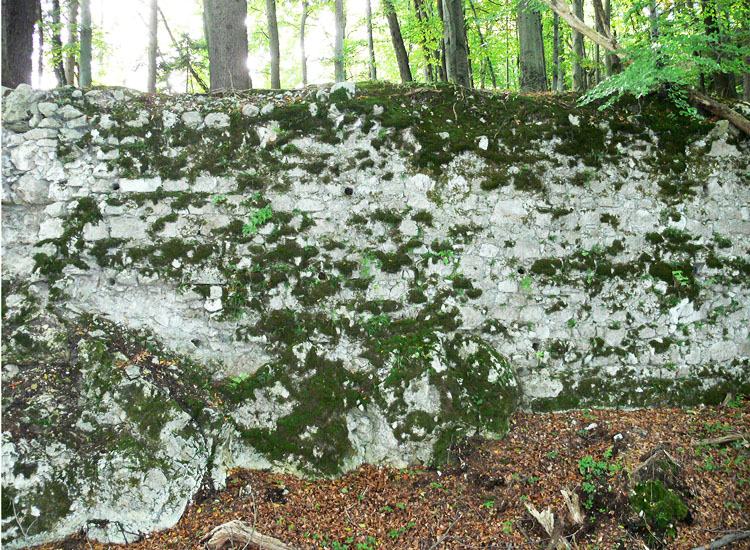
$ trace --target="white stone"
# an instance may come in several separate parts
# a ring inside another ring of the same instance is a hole
[[[210,313],[219,312],[222,308],[222,301],[219,297],[219,299],[207,299],[204,304],[204,309]]]
[[[230,120],[229,116],[225,113],[219,112],[214,112],[208,114],[205,118],[204,122],[207,127],[216,129],[227,128],[230,124]]]
[[[182,122],[186,125],[192,128],[197,128],[203,121],[202,117],[199,112],[195,111],[189,111],[182,113],[181,118]]]
[[[478,144],[478,148],[485,151],[488,149],[489,143],[487,136],[481,136],[479,139]]]
[[[354,82],[350,82],[338,82],[332,85],[330,90],[330,94],[334,94],[337,90],[343,89],[346,93],[348,99],[352,99],[355,95],[356,91],[356,86]]]
[[[17,202],[31,204],[42,204],[50,201],[49,194],[49,185],[44,181],[30,174],[24,174],[13,187]]]
[[[112,238],[139,240],[147,238],[148,223],[133,216],[118,216],[116,217],[111,217],[109,221],[110,225],[110,233]]]
[[[153,178],[137,179],[120,179],[120,191],[127,193],[148,193],[156,191],[161,185],[161,180],[158,176]]]
[[[39,111],[43,116],[48,117],[54,116],[57,112],[59,107],[56,103],[48,102],[39,102],[38,107]]]
[[[39,240],[59,238],[64,233],[63,220],[58,218],[49,218],[41,223],[39,231]]]
[[[242,108],[241,112],[243,116],[254,117],[259,114],[259,108],[255,105],[250,103],[246,103]]]
[[[68,121],[73,119],[78,118],[84,115],[84,113],[78,109],[68,104],[59,109],[58,113],[64,120]]]
[[[89,223],[85,223],[82,234],[84,240],[89,241],[93,241],[105,239],[109,237],[109,232],[108,227],[105,222],[101,221],[96,224]]]
[[[579,117],[569,113],[568,118],[569,122],[574,126],[577,127],[580,125],[580,119]]]
[[[297,207],[300,211],[305,212],[318,212],[324,210],[326,207],[325,203],[317,199],[309,198],[303,198],[297,203]]]
[[[276,106],[272,103],[268,103],[263,106],[260,110],[260,112],[261,116],[265,116],[269,115],[274,111],[275,107]]]
[[[409,219],[405,219],[400,223],[399,229],[401,233],[408,237],[416,236],[419,232],[419,228],[417,224],[413,220]]]

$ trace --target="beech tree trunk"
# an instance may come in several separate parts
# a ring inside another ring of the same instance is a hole
[[[457,84],[468,87],[470,86],[469,67],[462,0],[443,0],[444,36],[446,64],[448,80]]]
[[[148,56],[148,72],[147,89],[148,93],[156,93],[157,68],[157,51],[158,47],[157,36],[158,14],[158,4],[157,0],[150,0],[149,5],[149,33]]]
[[[520,69],[520,91],[547,91],[546,71],[542,30],[541,13],[533,8],[528,0],[520,0],[518,6],[519,61]]]
[[[210,91],[233,89],[242,90],[249,89],[251,85],[247,64],[248,47],[247,32],[245,21],[247,16],[247,5],[246,0],[204,0],[204,18],[209,54]]]
[[[372,17],[371,0],[366,0],[366,15],[367,37],[367,41],[369,57],[369,77],[371,81],[377,80],[377,75],[374,50],[373,30],[372,23]]]
[[[92,28],[90,6],[90,0],[81,0],[80,9],[81,30],[80,33],[80,55],[79,60],[80,82],[80,86],[84,88],[91,87],[92,81],[91,67],[92,49]]]
[[[413,80],[409,64],[408,55],[405,48],[396,12],[391,0],[383,0],[383,6],[388,24],[402,83],[410,82]]]
[[[13,89],[22,83],[31,84],[32,70],[33,36],[34,27],[38,19],[39,9],[39,0],[2,0],[2,85]]]
[[[344,0],[335,0],[335,30],[334,53],[334,62],[335,82],[346,81],[344,51],[344,43],[345,27],[346,23],[344,5]]]
[[[281,89],[280,78],[280,52],[278,26],[276,14],[276,0],[265,0],[269,40],[270,58],[271,89]]]
[[[582,61],[584,57],[583,40],[583,34],[574,29],[573,34],[573,67],[572,71],[573,79],[573,91],[582,91],[584,88],[584,78],[583,74]],[[575,14],[577,18],[583,21],[583,0],[574,0]]]
[[[552,79],[552,91],[560,91],[560,71],[561,67],[560,52],[559,18],[558,13],[553,13],[553,66],[554,64]]]
[[[66,85],[66,80],[63,59],[63,45],[61,31],[61,11],[60,0],[52,0],[52,7],[51,16],[53,27],[51,36],[53,56],[53,69],[58,87]]]
[[[69,50],[64,59],[64,67],[66,84],[73,86],[76,84],[76,72],[77,60],[73,46],[78,43],[78,16],[79,4],[78,0],[69,0],[68,7],[67,38],[66,44],[69,46]]]
[[[307,0],[303,0],[302,5],[302,11],[300,23],[300,48],[302,72],[302,82],[303,86],[307,86],[308,82],[307,63],[305,41],[306,21],[308,14],[308,4]]]

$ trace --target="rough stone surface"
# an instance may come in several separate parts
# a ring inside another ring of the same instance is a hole
[[[661,105],[645,105],[637,121],[614,115],[518,96],[491,98],[447,87],[404,95],[400,87],[350,85],[229,97],[166,97],[158,104],[122,89],[37,92],[21,87],[5,96],[3,146],[3,395],[11,405],[3,409],[3,499],[16,507],[17,519],[3,518],[3,543],[12,548],[50,540],[84,529],[99,539],[116,541],[175,523],[206,475],[219,485],[233,466],[271,468],[309,475],[334,475],[366,462],[397,465],[445,460],[450,444],[472,434],[503,435],[517,406],[536,411],[593,406],[627,407],[720,401],[727,391],[750,391],[750,302],[748,141],[721,127],[681,119],[671,124]]]

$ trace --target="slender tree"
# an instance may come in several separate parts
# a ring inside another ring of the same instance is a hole
[[[584,58],[583,33],[573,30],[573,66],[572,70],[573,82],[573,90],[577,91],[581,91],[585,88],[582,62]],[[583,21],[583,0],[573,0],[575,13],[577,18]]]
[[[433,52],[429,43],[427,35],[430,24],[430,16],[427,11],[424,0],[414,0],[414,8],[418,26],[418,33],[420,45],[425,60],[424,73],[426,82],[434,82],[437,78],[437,71],[435,65],[435,60],[439,59],[439,52]]]
[[[448,77],[446,55],[445,28],[445,21],[443,0],[436,0],[437,12],[441,27],[443,28],[443,35],[440,40],[439,55],[439,74],[441,82],[448,82]]]
[[[81,25],[80,38],[81,36],[79,63],[80,77],[80,86],[86,88],[91,86],[92,82],[91,64],[92,50],[92,27],[90,5],[90,0],[81,0],[80,8],[81,12]]]
[[[383,7],[387,21],[402,83],[410,82],[413,80],[409,64],[408,55],[406,51],[397,16],[391,0],[383,0]]]
[[[31,84],[32,69],[33,35],[35,25],[39,18],[40,12],[39,0],[2,0],[2,85],[7,87],[14,88],[23,83]]]
[[[211,91],[226,89],[249,89],[251,84],[246,62],[248,53],[247,29],[245,22],[247,15],[247,5],[246,0],[204,0],[204,23],[208,45],[209,56],[210,87]]]
[[[76,53],[79,47],[78,40],[78,22],[79,0],[68,0],[67,34],[66,49],[66,53],[64,61],[64,66],[66,85],[76,86],[76,69],[78,65]]]
[[[459,85],[470,86],[469,62],[462,0],[443,0],[444,34],[447,74],[449,80]]]
[[[157,67],[157,52],[158,44],[157,40],[158,14],[158,0],[150,0],[149,5],[149,33],[148,56],[148,70],[147,91],[150,93],[156,93]]]
[[[279,36],[276,12],[276,0],[265,0],[270,49],[271,89],[281,89],[280,78],[280,55]]]
[[[369,79],[373,81],[377,80],[377,75],[375,58],[373,34],[372,15],[371,0],[366,0],[366,16],[367,40],[369,59],[368,67],[369,71]]]
[[[66,81],[63,60],[63,52],[62,31],[61,8],[59,0],[52,0],[52,8],[50,13],[50,17],[52,22],[50,39],[52,44],[52,57],[53,71],[55,75],[58,87],[65,85]]]
[[[301,58],[302,80],[303,86],[307,86],[308,80],[307,61],[305,41],[306,23],[308,15],[308,4],[307,0],[302,0],[302,12],[300,20],[300,52]]]
[[[552,91],[561,91],[560,82],[560,70],[561,66],[560,51],[559,16],[557,13],[553,13],[553,62],[552,85]]]
[[[335,82],[346,81],[344,50],[344,41],[346,21],[345,13],[344,0],[334,0],[335,16],[334,62]]]

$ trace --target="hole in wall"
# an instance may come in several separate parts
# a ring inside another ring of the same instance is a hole
[[[347,187],[344,189],[344,193],[348,196],[354,195],[353,194],[353,190],[351,187]]]
[[[120,185],[119,183],[115,183],[112,185],[112,189],[115,191],[119,190],[120,189]]]

